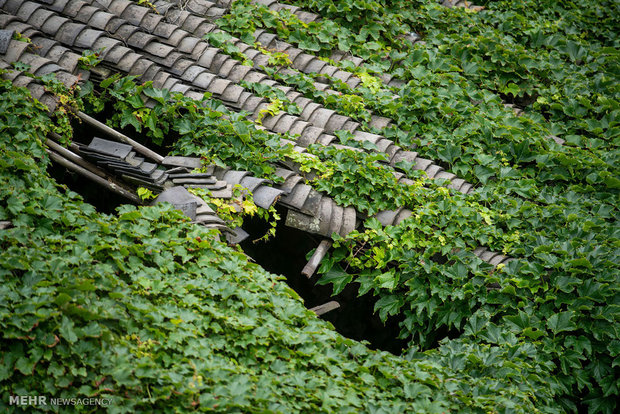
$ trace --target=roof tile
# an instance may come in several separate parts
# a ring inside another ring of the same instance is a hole
[[[303,68],[307,66],[313,59],[317,59],[313,56],[305,53],[302,53],[297,56],[293,61],[293,66],[303,71],[303,70]],[[304,71],[305,73],[309,73],[305,71]]]
[[[102,31],[90,29],[87,28],[80,33],[76,40],[75,45],[77,48],[91,49],[95,43],[97,39],[103,35]]]
[[[129,72],[137,60],[141,58],[140,55],[137,54],[133,52],[129,49],[128,48],[121,60],[117,63],[117,67],[124,72]]]
[[[181,79],[185,80],[189,82],[193,82],[201,73],[206,72],[206,69],[200,66],[196,65],[191,65],[193,66],[188,67],[181,77]]]
[[[154,42],[158,43],[157,38],[153,35],[143,32],[135,32],[128,40],[129,45],[138,49],[143,50],[150,42]]]
[[[192,15],[191,15],[183,22],[182,27],[183,29],[191,33],[202,23],[204,22],[204,19],[200,17]]]
[[[231,83],[229,80],[218,78],[216,78],[209,86],[207,90],[215,95],[221,95],[224,91]]]
[[[247,73],[247,75],[242,79],[247,82],[252,82],[259,83],[268,78],[269,77],[265,74],[257,71],[252,70]]]
[[[319,59],[313,59],[307,64],[305,68],[300,68],[306,73],[320,73],[322,69],[326,66],[327,66],[327,63]]]
[[[69,2],[71,0],[56,0],[52,2],[46,7],[48,8],[61,14]]]
[[[119,44],[108,49],[104,50],[103,56],[105,61],[113,64],[114,65],[118,65],[121,60],[129,53],[130,53],[130,49],[123,46],[119,43]]]
[[[300,138],[298,139],[298,143],[303,146],[308,146],[315,143],[322,133],[322,129],[311,125],[308,125],[303,131],[300,135]]]
[[[84,23],[88,23],[92,16],[100,10],[96,7],[88,5],[85,6],[80,8],[76,15],[72,17],[75,20]]]
[[[242,93],[243,91],[244,93],[244,88],[238,85],[231,83],[222,94],[220,97],[223,101],[232,102],[238,102],[239,99]]]
[[[263,118],[262,125],[266,128],[272,130],[277,122],[286,114],[285,112],[281,112],[274,116],[267,116]]]
[[[273,130],[274,132],[283,134],[289,132],[290,129],[297,119],[295,116],[289,115],[287,114],[284,116],[274,125]]]
[[[425,171],[429,179],[430,178],[433,178],[440,172],[445,170],[442,167],[435,164],[430,165]]]
[[[256,96],[252,96],[246,100],[242,107],[243,110],[251,112],[251,113],[255,113],[259,105],[264,102],[264,98],[263,98]]]
[[[343,224],[344,214],[344,208],[337,205],[332,201],[333,204],[332,209],[332,214],[329,221],[329,225],[328,236],[334,233],[338,233],[341,229]]]
[[[19,9],[15,15],[20,18],[24,22],[28,20],[37,9],[43,9],[44,6],[34,2],[26,1],[22,5]]]
[[[322,108],[320,104],[314,102],[310,102],[303,110],[301,114],[300,113],[300,118],[307,120],[311,118],[314,112],[320,108]]]
[[[54,15],[54,13],[55,12],[41,8],[37,10],[36,10],[27,20],[29,24],[30,24],[34,27],[41,27],[47,19]]]
[[[66,18],[57,15],[53,15],[55,16],[50,16],[41,28],[42,31],[49,35],[55,35],[64,24],[68,22]]]
[[[136,61],[134,65],[131,68],[129,72],[130,75],[144,75],[148,70],[150,68],[156,64],[144,58],[140,58],[140,59]]]
[[[199,57],[197,63],[204,67],[209,68],[210,68],[216,55],[218,54],[218,50],[219,49],[210,47]]]
[[[332,133],[337,130],[342,130],[344,125],[349,119],[347,116],[340,115],[338,114],[334,114],[330,119],[324,128],[327,132]]]
[[[253,198],[256,205],[262,208],[267,209],[272,206],[283,193],[283,191],[278,189],[263,185],[256,189],[253,194]]]
[[[46,63],[40,66],[38,70],[34,71],[33,71],[36,76],[42,76],[62,70],[60,69],[62,68],[55,63],[47,61]]]
[[[143,19],[140,24],[142,28],[144,28],[147,32],[152,33],[157,25],[164,19],[164,16],[155,14],[153,13],[148,13]]]
[[[88,21],[88,25],[101,30],[106,30],[106,26],[108,25],[111,20],[117,18],[112,14],[102,10],[99,10],[95,13],[94,13]]]
[[[208,67],[208,69],[215,73],[218,73],[223,64],[228,60],[232,58],[222,53],[217,53],[219,54],[216,54],[212,62],[210,67]]]
[[[8,47],[7,51],[3,59],[8,62],[12,62],[19,61],[21,57],[26,51],[29,46],[28,43],[15,40],[11,40]]]
[[[431,160],[420,157],[417,157],[415,161],[416,163],[414,167],[415,169],[424,171],[427,168],[432,164]]]
[[[326,235],[330,235],[331,222],[333,211],[338,207],[329,197],[324,197],[321,201],[321,206],[319,216],[319,234]]]
[[[205,72],[201,73],[198,77],[193,80],[193,84],[198,87],[206,90],[216,77],[215,75],[209,73]]]
[[[177,48],[180,52],[187,53],[192,53],[197,44],[201,42],[201,40],[195,37],[191,36],[186,36],[188,37],[183,38],[177,47]]]
[[[155,28],[152,32],[154,35],[168,39],[177,28],[177,27],[171,24],[161,21]]]
[[[163,58],[167,57],[175,49],[172,47],[159,42],[151,42],[144,47],[144,51],[150,54],[158,57]]]
[[[118,16],[121,16],[127,7],[131,6],[132,4],[131,2],[124,0],[113,0],[107,8],[111,11],[110,12]]]
[[[137,26],[140,26],[142,21],[147,14],[149,14],[149,9],[145,7],[138,6],[137,4],[131,4],[121,13],[120,17]]]
[[[231,81],[238,82],[246,76],[252,69],[251,67],[244,65],[236,65],[230,72],[227,76]]]
[[[229,59],[224,62],[224,63],[220,68],[218,72],[219,75],[223,77],[228,78],[230,73],[233,68],[239,66],[243,66],[241,63],[234,59]]]
[[[79,65],[79,59],[81,56],[74,53],[64,53],[61,57],[58,62],[59,65],[66,69],[70,72],[75,72]]]

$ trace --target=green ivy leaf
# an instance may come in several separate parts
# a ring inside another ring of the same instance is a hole
[[[566,312],[557,313],[548,318],[547,323],[547,327],[555,334],[565,331],[572,331],[578,329],[575,323],[571,321],[573,313],[568,311]]]
[[[62,337],[63,338],[70,343],[76,342],[78,338],[73,329],[73,323],[70,319],[63,315],[59,331]]]
[[[333,295],[337,295],[344,289],[346,285],[352,281],[352,275],[346,273],[339,264],[336,264],[320,278],[317,282],[320,285],[325,285],[329,283],[333,283]]]
[[[393,294],[391,295],[384,296],[375,303],[374,310],[375,312],[379,311],[379,316],[384,323],[389,315],[396,315],[404,303],[404,299],[402,296]]]

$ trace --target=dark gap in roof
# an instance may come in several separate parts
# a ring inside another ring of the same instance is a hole
[[[67,169],[51,161],[48,172],[52,178],[60,184],[64,184],[72,191],[79,194],[83,197],[84,201],[94,206],[98,212],[109,214],[116,214],[115,209],[121,205],[131,203],[129,200],[97,184],[81,175]]]
[[[318,274],[310,280],[300,273],[307,262],[305,257],[308,252],[317,247],[321,239],[321,236],[313,236],[305,232],[288,227],[284,225],[286,210],[278,207],[279,214],[282,218],[278,224],[275,237],[266,242],[253,243],[253,240],[263,235],[269,228],[268,224],[260,219],[247,219],[243,227],[251,236],[241,244],[243,251],[269,272],[284,275],[288,285],[300,295],[308,308],[320,305],[333,300],[339,303],[340,307],[321,316],[321,318],[332,323],[337,331],[344,336],[359,341],[368,341],[370,348],[383,350],[399,355],[407,345],[407,341],[398,339],[400,319],[391,318],[384,324],[374,312],[375,299],[370,293],[358,298],[356,284],[350,285],[333,298],[331,285],[317,285]]]

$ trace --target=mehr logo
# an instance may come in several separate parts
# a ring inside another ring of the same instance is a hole
[[[47,396],[10,396],[9,401],[9,405],[26,405],[30,406],[37,405],[47,405]]]
[[[47,396],[33,395],[23,395],[19,396],[9,396],[9,405],[26,406],[76,406],[80,405],[87,406],[101,406],[105,407],[110,405],[111,399],[105,398],[96,398],[92,397],[78,398],[74,397],[70,398],[48,398]]]

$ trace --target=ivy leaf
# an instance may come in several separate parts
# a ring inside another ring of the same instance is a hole
[[[397,286],[399,277],[400,276],[396,275],[394,269],[393,269],[380,275],[376,277],[374,281],[378,286],[379,288],[383,288],[387,289],[391,291]]]
[[[523,311],[519,311],[518,315],[513,315],[505,316],[504,319],[506,322],[522,330],[526,329],[526,328],[530,327],[530,316]]]
[[[74,343],[78,339],[73,329],[73,323],[70,319],[65,316],[63,316],[61,324],[59,331],[62,337],[70,343]]]
[[[170,92],[166,89],[157,89],[150,87],[148,87],[143,89],[143,93],[147,96],[163,104],[164,103],[170,99]]]
[[[555,314],[548,318],[547,323],[547,327],[554,332],[554,334],[565,331],[572,331],[577,329],[576,324],[571,321],[572,313],[568,311]]]
[[[393,295],[384,296],[375,303],[374,309],[375,313],[378,309],[380,319],[384,322],[386,321],[388,316],[397,314],[399,310],[403,306],[404,300],[403,296],[393,294]]]
[[[321,285],[325,285],[329,283],[333,283],[333,295],[337,295],[344,289],[347,284],[351,282],[353,276],[345,272],[339,264],[337,264],[327,272],[319,279],[317,283]]]
[[[573,62],[575,62],[585,56],[587,52],[587,50],[580,45],[573,41],[568,41],[566,47],[566,51]]]
[[[504,88],[503,88],[502,92],[506,94],[511,94],[515,97],[519,95],[520,89],[515,83],[511,82]]]
[[[443,150],[438,152],[439,158],[451,164],[460,156],[462,152],[460,146],[450,143],[449,142]]]

